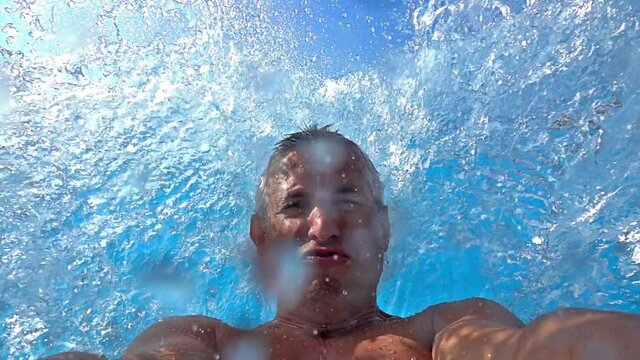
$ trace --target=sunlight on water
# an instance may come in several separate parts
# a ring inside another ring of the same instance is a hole
[[[302,1],[294,13],[288,1],[9,1],[0,10],[0,232],[0,344],[0,358],[29,359],[74,347],[117,356],[134,335],[163,316],[192,313],[207,314],[240,326],[250,327],[271,316],[274,308],[258,295],[250,261],[254,253],[247,233],[255,188],[271,147],[282,136],[308,123],[333,124],[365,149],[382,174],[392,219],[392,242],[380,290],[381,307],[404,316],[436,302],[483,295],[503,303],[525,319],[563,304],[640,312],[639,176],[640,108],[640,8],[635,0],[507,1],[464,0],[460,1],[353,2],[353,10],[333,1],[324,6]],[[339,40],[360,35],[357,50]]]
[[[509,18],[511,14],[511,9],[506,5],[498,1],[490,1],[448,2],[435,1],[430,2],[414,11],[412,15],[412,21],[416,30],[421,38],[440,41],[445,40],[453,40],[463,38],[484,31],[489,27],[494,26],[504,20]]]

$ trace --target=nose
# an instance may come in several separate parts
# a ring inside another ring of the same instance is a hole
[[[336,212],[329,207],[316,206],[309,214],[309,227],[308,238],[318,243],[327,242],[333,242],[339,240],[340,236],[340,231]]]

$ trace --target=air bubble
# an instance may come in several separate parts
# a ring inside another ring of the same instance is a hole
[[[335,260],[338,260],[339,259],[339,255],[335,254],[331,257]]]

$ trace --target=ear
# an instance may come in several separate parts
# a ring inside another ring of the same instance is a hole
[[[253,214],[251,218],[250,229],[250,237],[257,248],[260,249],[263,245],[265,241],[266,237],[264,222],[263,217],[257,214]]]
[[[390,240],[390,224],[388,212],[388,206],[384,205],[381,210],[381,217],[382,235],[383,245],[384,245],[383,249],[385,253],[388,249]]]
[[[270,291],[273,276],[272,276],[268,265],[269,263],[264,254],[265,245],[267,236],[265,229],[265,221],[263,217],[257,214],[253,214],[251,217],[250,226],[250,236],[257,250],[255,261],[257,276],[261,285],[268,291]]]

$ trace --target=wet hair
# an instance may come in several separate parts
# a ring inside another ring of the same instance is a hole
[[[263,172],[257,189],[255,198],[256,206],[255,213],[265,218],[267,215],[267,208],[270,186],[270,180],[273,175],[274,169],[288,154],[305,144],[310,144],[317,140],[322,139],[334,141],[345,146],[356,154],[364,168],[364,172],[368,182],[372,190],[375,202],[379,207],[383,206],[384,187],[380,179],[379,173],[369,158],[358,145],[341,134],[336,130],[331,129],[331,124],[320,127],[316,124],[312,124],[303,128],[299,131],[287,135],[275,145],[271,155],[267,166]]]

